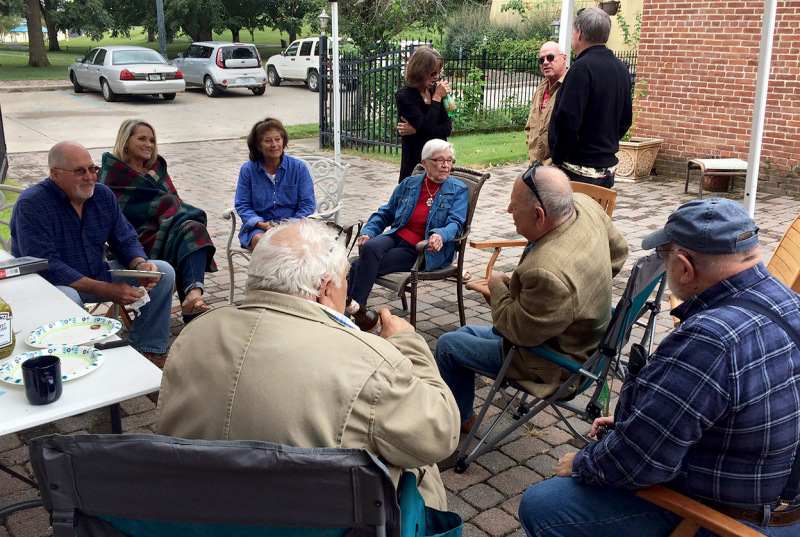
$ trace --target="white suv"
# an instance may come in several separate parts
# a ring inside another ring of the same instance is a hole
[[[277,86],[284,80],[302,80],[312,92],[319,92],[319,37],[295,40],[285,51],[281,51],[279,55],[274,55],[267,60],[267,76],[270,85]],[[328,39],[329,57],[332,42]]]
[[[267,80],[257,48],[251,44],[227,42],[196,42],[191,44],[184,54],[180,54],[171,63],[181,69],[187,86],[202,86],[209,97],[217,97],[222,89],[241,88],[248,88],[256,95],[264,95]]]

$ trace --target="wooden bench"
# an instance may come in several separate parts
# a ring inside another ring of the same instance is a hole
[[[748,162],[738,158],[710,158],[708,159],[690,159],[687,163],[686,182],[684,191],[688,192],[689,179],[691,170],[696,169],[700,170],[699,192],[698,199],[703,198],[703,184],[705,176],[709,175],[722,176],[729,176],[731,179],[728,190],[732,190],[733,184],[733,179],[737,176],[746,176]]]

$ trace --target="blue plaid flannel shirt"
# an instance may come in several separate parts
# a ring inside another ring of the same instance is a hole
[[[634,490],[662,482],[693,497],[750,508],[775,502],[785,485],[800,438],[800,353],[786,333],[776,324],[758,313],[731,306],[714,306],[732,295],[756,298],[800,330],[800,297],[770,275],[762,263],[723,281],[688,300],[672,312],[684,322],[664,340],[636,378],[629,373],[622,388],[615,416],[615,429],[601,441],[592,443],[577,454],[573,464],[573,478],[584,482]]]
[[[49,270],[41,275],[54,285],[67,286],[84,277],[106,282],[112,281],[107,265],[104,259],[104,245],[108,243],[110,252],[126,267],[136,257],[147,258],[134,229],[122,213],[113,192],[100,182],[95,185],[94,195],[85,202],[80,219],[65,193],[48,177],[43,181],[24,190],[20,195],[14,207],[10,224],[12,244],[11,252],[15,257],[30,256],[49,259]]]

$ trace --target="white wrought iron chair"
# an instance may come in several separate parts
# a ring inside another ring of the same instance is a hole
[[[11,212],[9,212],[8,216],[4,216],[5,211],[12,209],[16,200],[16,195],[12,201],[7,200],[5,192],[10,192],[18,194],[22,192],[24,188],[4,184],[0,184],[0,226],[5,226],[7,229],[10,225]],[[9,239],[7,240],[0,234],[0,247],[6,251],[10,251],[11,244]]]
[[[325,157],[315,156],[298,157],[308,168],[315,187],[316,205],[316,212],[311,216],[340,226],[341,201],[346,177],[351,164],[341,164]],[[238,243],[237,228],[239,224],[235,208],[228,208],[222,213],[223,218],[232,222],[226,245],[226,256],[228,267],[230,283],[229,303],[233,305],[233,300],[235,288],[234,279],[234,256],[240,256],[249,262],[250,253],[246,248],[242,248]]]

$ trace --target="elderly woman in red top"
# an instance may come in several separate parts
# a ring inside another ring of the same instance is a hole
[[[352,265],[349,275],[348,296],[364,306],[377,276],[393,272],[410,270],[417,258],[416,244],[426,239],[430,240],[425,256],[424,270],[434,270],[451,264],[455,256],[455,245],[452,241],[461,234],[466,217],[468,202],[468,190],[465,184],[449,175],[451,168],[455,163],[453,145],[441,139],[434,139],[427,142],[422,149],[422,163],[425,173],[408,177],[396,187],[388,203],[371,215],[358,240],[361,255]]]

